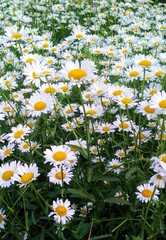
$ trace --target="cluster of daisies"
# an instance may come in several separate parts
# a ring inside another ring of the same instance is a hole
[[[154,201],[159,200],[159,188],[165,188],[166,178],[166,117],[166,46],[164,40],[166,29],[166,13],[163,5],[151,5],[148,1],[139,0],[134,3],[130,0],[120,3],[105,1],[92,1],[92,5],[83,1],[76,4],[75,1],[37,1],[38,5],[33,6],[32,1],[26,1],[22,4],[18,1],[14,0],[10,6],[3,0],[1,6],[3,10],[0,17],[1,33],[1,42],[0,49],[2,57],[1,63],[0,88],[0,158],[1,162],[0,171],[0,188],[9,188],[13,186],[26,187],[31,183],[39,181],[42,174],[47,182],[62,188],[73,184],[78,165],[83,169],[86,165],[82,165],[82,159],[88,162],[88,168],[92,168],[93,164],[103,164],[106,174],[119,177],[123,174],[141,158],[148,159],[149,169],[148,179],[143,179],[135,190],[136,199],[142,202]],[[62,196],[53,201],[52,206],[53,210],[48,217],[53,216],[56,223],[66,224],[75,215],[76,209],[69,201]],[[80,207],[79,216],[86,216],[93,208],[93,202],[87,202]],[[117,189],[114,194],[115,197],[130,201],[130,193]],[[0,208],[0,228],[4,228],[5,211]],[[86,181],[83,170],[78,179]],[[30,9],[36,12],[32,17]],[[42,14],[49,9],[50,14]],[[10,16],[4,13],[8,10]]]

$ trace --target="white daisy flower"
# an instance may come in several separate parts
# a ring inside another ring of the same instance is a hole
[[[38,172],[38,168],[36,164],[31,163],[29,166],[25,163],[24,165],[20,165],[17,169],[17,174],[16,172],[12,178],[14,180],[20,183],[19,186],[22,187],[26,186],[26,185],[35,180],[36,180],[36,179],[40,174]]]
[[[13,161],[10,163],[6,163],[1,165],[0,168],[0,187],[3,188],[7,188],[11,186],[16,181],[12,178],[14,175],[14,173],[16,173],[19,166],[20,166],[20,162]]]
[[[150,103],[150,107],[153,108],[154,108],[159,111],[160,114],[166,114],[166,92],[164,91],[157,91],[157,93],[152,96]]]
[[[49,163],[54,165],[56,165],[54,166],[65,164],[69,164],[69,160],[75,160],[76,158],[75,153],[72,151],[71,151],[70,147],[69,147],[65,145],[62,145],[58,146],[51,146],[51,151],[50,149],[46,149],[44,152],[45,156],[43,157],[46,159],[44,163],[50,162]]]
[[[43,113],[45,113],[45,114],[53,110],[54,106],[53,104],[53,100],[51,96],[50,95],[43,92],[36,92],[30,97],[29,102],[26,106],[27,109],[30,116],[35,117],[39,116]]]
[[[48,217],[53,216],[55,221],[57,222],[55,223],[60,223],[64,225],[65,224],[70,220],[71,220],[73,215],[74,215],[75,211],[75,210],[70,207],[70,201],[66,199],[63,203],[63,200],[58,198],[55,202],[54,200],[53,203],[52,207],[54,211],[49,214]]]
[[[61,167],[55,166],[57,167],[52,168],[50,172],[46,175],[49,177],[49,181],[54,184],[60,185],[62,188],[63,183],[69,184],[69,183],[71,180],[73,176],[73,174],[71,168],[68,168],[64,166],[59,166]]]
[[[0,159],[2,160],[9,156],[10,156],[14,149],[15,144],[8,143],[8,145],[7,146],[3,146],[0,150]]]
[[[159,188],[165,188],[166,178],[166,171],[163,171],[159,172],[154,175],[150,178],[149,183],[152,183],[153,185],[158,187]]]
[[[159,199],[157,195],[159,195],[159,192],[156,188],[155,190],[155,186],[150,184],[151,183],[146,183],[137,187],[138,192],[136,192],[137,198],[139,200],[143,203],[145,202],[146,203],[150,201],[151,200],[157,200]]]
[[[30,128],[20,124],[15,127],[12,127],[11,132],[12,130],[12,132],[6,135],[7,140],[11,143],[13,142],[20,143],[24,138],[26,136],[31,132]]]
[[[5,212],[1,207],[0,212],[0,229],[4,229],[5,227],[4,228],[5,225],[5,221],[4,220],[6,216],[5,213]]]

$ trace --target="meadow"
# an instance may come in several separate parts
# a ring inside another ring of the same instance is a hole
[[[107,0],[23,0],[1,0],[0,9],[0,239],[5,240],[142,240],[157,240],[166,239],[166,78],[166,4],[158,3],[148,0],[123,1]]]

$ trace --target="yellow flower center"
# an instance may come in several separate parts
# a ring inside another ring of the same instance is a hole
[[[155,76],[159,77],[163,75],[165,73],[162,71],[157,71],[155,74]]]
[[[143,67],[150,67],[152,64],[152,62],[148,60],[143,60],[139,62],[139,65]]]
[[[46,48],[50,45],[48,43],[44,43],[42,46],[42,48]]]
[[[62,86],[61,88],[63,92],[67,92],[69,88],[67,87],[69,86]]]
[[[22,147],[24,148],[22,149],[28,149],[29,147],[30,146],[26,143],[25,144],[24,143]]]
[[[51,50],[53,52],[54,52],[58,49],[56,47],[52,47]]]
[[[139,140],[144,139],[145,139],[145,135],[142,133],[141,133],[137,135],[137,137]]]
[[[165,99],[161,101],[159,103],[160,108],[166,109],[166,99]]]
[[[92,110],[88,110],[87,113],[87,114],[91,115],[95,115],[96,113],[96,111],[91,109]]]
[[[84,210],[81,210],[81,214],[84,216],[88,215],[87,214],[87,210],[86,209],[82,209]]]
[[[150,91],[149,94],[152,95],[156,94],[157,91],[154,89]]]
[[[35,111],[41,111],[45,109],[46,107],[46,103],[42,101],[39,101],[35,103],[34,108]]]
[[[119,124],[119,127],[124,129],[128,128],[129,125],[127,124],[129,123],[123,122]]]
[[[37,73],[33,72],[32,75],[33,78],[36,79],[40,78],[40,77]]]
[[[72,129],[72,126],[71,125],[67,125],[66,128],[67,129]]]
[[[122,157],[126,156],[125,155],[125,152],[119,152],[119,156]]]
[[[3,218],[1,214],[0,217],[0,224],[3,220]]]
[[[65,152],[61,151],[57,151],[57,152],[53,154],[53,159],[56,161],[63,161],[67,158],[67,154]]]
[[[10,154],[11,152],[11,150],[10,149],[6,149],[4,152],[4,156],[6,156]]]
[[[97,94],[102,94],[103,92],[103,90],[99,90],[98,89]]]
[[[79,33],[78,35],[77,33],[75,37],[79,39],[83,38],[83,34]]]
[[[158,173],[157,178],[158,180],[162,180],[162,176],[159,174]]]
[[[48,64],[52,64],[54,61],[51,59],[47,61]]]
[[[66,216],[67,212],[67,209],[63,206],[58,206],[55,210],[56,213],[61,217]]]
[[[2,109],[5,111],[10,111],[10,107],[8,106],[6,106]]]
[[[14,98],[16,99],[20,96],[18,94],[14,94],[13,97]]]
[[[161,162],[162,160],[165,164],[166,162],[166,155],[163,155],[161,158]]]
[[[121,90],[117,90],[113,92],[113,94],[114,96],[118,96],[122,94],[124,92]]]
[[[130,72],[129,76],[132,77],[136,77],[140,74],[139,73],[138,71],[134,71]]]
[[[32,172],[27,172],[29,173],[25,173],[23,176],[22,174],[21,181],[23,184],[26,184],[31,181],[34,177],[34,173]]]
[[[123,100],[122,98],[122,103],[126,105],[131,103],[132,102],[131,98],[124,98]]]
[[[72,109],[67,109],[66,112],[68,114],[72,113]]]
[[[75,69],[71,70],[68,74],[69,79],[73,79],[78,81],[84,77],[88,76],[87,75],[86,72],[82,69],[80,68]]]
[[[102,128],[102,131],[107,132],[111,129],[110,128],[109,126],[106,126]]]
[[[141,192],[143,196],[143,197],[147,198],[151,198],[151,197],[153,193],[150,189],[145,189]]]
[[[24,131],[23,130],[19,130],[14,133],[14,138],[20,138],[24,133]]]
[[[115,163],[111,166],[115,169],[118,169],[119,165],[120,164]]]
[[[63,172],[58,172],[55,174],[55,178],[59,180],[61,180],[65,178],[66,176],[67,175]]]
[[[26,63],[30,63],[34,62],[34,59],[32,58],[28,58],[27,60],[26,58]]]
[[[11,170],[9,170],[5,171],[2,175],[2,179],[5,181],[9,181],[14,174],[15,173]]]
[[[12,36],[12,38],[17,39],[21,38],[22,36],[22,34],[20,33],[14,33]]]
[[[45,91],[47,94],[51,94],[55,93],[56,89],[53,87],[49,87],[45,89]]]
[[[148,114],[153,114],[155,111],[155,109],[148,106],[145,106],[144,108],[145,112],[150,113]]]

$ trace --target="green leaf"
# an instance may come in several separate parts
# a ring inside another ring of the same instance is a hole
[[[95,176],[93,180],[96,181],[106,181],[110,182],[108,181],[113,182],[117,182],[115,181],[119,182],[120,181],[118,177],[106,175],[104,176],[102,176],[98,175],[100,176]]]
[[[130,203],[128,201],[120,199],[121,198],[115,197],[109,197],[105,199],[104,198],[104,202],[111,203],[121,204],[126,205],[130,205]]]
[[[75,145],[68,144],[69,147],[74,149],[78,151],[82,154],[85,159],[88,159],[88,156],[87,149],[85,149],[81,147],[79,147]]]
[[[93,202],[95,202],[95,197],[87,192],[83,192],[82,190],[78,189],[69,188],[68,190],[67,188],[67,192],[71,194],[71,197],[82,198],[88,199]]]
[[[138,171],[138,168],[134,166],[135,167],[130,168],[130,169],[126,174],[125,178],[128,179],[136,172]]]
[[[79,224],[75,232],[74,231],[74,235],[75,239],[81,239],[85,237],[89,231],[90,229],[90,224],[82,222],[84,221],[82,220]]]

